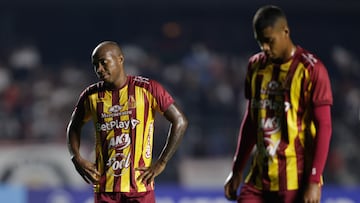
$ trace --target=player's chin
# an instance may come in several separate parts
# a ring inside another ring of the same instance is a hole
[[[273,54],[269,53],[268,55],[267,53],[267,57],[272,60],[276,60],[279,58]]]
[[[102,75],[98,75],[98,78],[103,81],[105,82],[109,82],[110,78],[110,75],[108,74],[100,74]]]
[[[105,79],[103,76],[102,78],[98,78],[105,83],[110,84],[111,84],[111,82],[110,78],[105,77]]]
[[[273,56],[271,57],[269,57],[272,62],[277,63],[281,63],[285,61],[282,59],[283,58]]]

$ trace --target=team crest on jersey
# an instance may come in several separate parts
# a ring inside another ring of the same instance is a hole
[[[128,101],[128,106],[129,110],[131,108],[136,108],[136,103],[135,96],[134,95],[130,95]]]

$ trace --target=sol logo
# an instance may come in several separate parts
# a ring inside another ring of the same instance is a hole
[[[121,153],[116,153],[114,157],[111,157],[108,161],[106,165],[110,170],[108,171],[112,171],[113,176],[118,177],[123,175],[123,169],[125,169],[129,168],[130,164],[130,153],[126,155],[125,155]]]

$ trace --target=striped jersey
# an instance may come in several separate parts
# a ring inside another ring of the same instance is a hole
[[[309,173],[312,163],[312,152],[316,130],[312,113],[313,107],[319,105],[332,105],[333,100],[330,82],[327,71],[322,62],[314,55],[301,47],[297,46],[296,52],[289,61],[282,64],[275,64],[270,61],[264,53],[259,53],[250,58],[245,84],[245,94],[250,103],[249,115],[253,124],[258,127],[254,130],[257,140],[256,149],[251,166],[250,172],[245,181],[262,190],[275,191],[294,190],[299,189],[304,176]]]
[[[85,89],[80,96],[76,109],[83,113],[84,123],[92,119],[96,133],[96,141],[95,145],[96,157],[96,164],[98,171],[102,174],[99,183],[94,186],[94,192],[144,192],[154,189],[154,183],[146,185],[135,179],[140,175],[140,171],[133,170],[139,167],[147,167],[151,166],[152,156],[154,125],[155,112],[164,113],[167,109],[174,101],[170,94],[157,82],[141,76],[127,76],[127,83],[122,87],[118,89],[110,89],[105,86],[103,82],[99,82],[92,85]]]

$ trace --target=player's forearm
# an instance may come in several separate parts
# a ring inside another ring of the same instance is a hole
[[[175,122],[171,124],[165,146],[164,147],[160,155],[158,160],[161,162],[167,163],[173,155],[177,149],[184,135],[188,125],[188,122],[184,116],[180,116]]]
[[[256,135],[250,134],[246,134],[246,133],[242,135],[239,135],[239,139],[236,153],[234,157],[233,170],[234,174],[235,173],[241,172],[244,169],[247,162],[251,154],[253,148],[255,144],[253,139],[251,138],[255,136]]]
[[[166,142],[166,143],[159,157],[158,161],[165,163],[167,163],[173,155],[177,149],[187,128],[188,124],[188,122],[185,116],[181,110],[174,104],[171,104],[168,108],[164,114],[167,120],[171,122],[171,124]]]
[[[74,157],[79,157],[80,155],[79,149],[80,147],[80,138],[81,130],[79,129],[75,129],[71,122],[67,129],[67,142],[68,150],[72,159]]]
[[[256,136],[254,131],[253,133],[253,128],[251,124],[250,117],[248,116],[248,112],[245,113],[244,119],[239,131],[237,149],[234,157],[233,166],[233,173],[237,173],[243,170],[254,146],[256,141]]]
[[[316,107],[314,109],[315,121],[316,119],[317,134],[315,139],[314,154],[312,169],[311,173],[309,178],[310,182],[314,182],[319,183],[321,175],[323,172],[328,154],[332,130],[331,117],[330,105],[326,105],[322,106]]]

